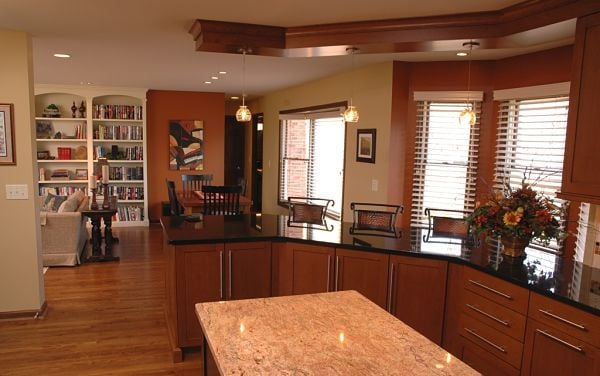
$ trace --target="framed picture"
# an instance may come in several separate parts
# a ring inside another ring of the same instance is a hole
[[[50,159],[50,155],[49,151],[37,151],[37,159],[40,160],[48,160]]]
[[[86,180],[88,177],[88,170],[86,169],[76,169],[75,172],[75,179],[78,180]]]
[[[14,118],[13,111],[13,104],[0,104],[0,165],[16,165],[15,148],[15,140],[13,118]]]
[[[197,120],[169,120],[169,152],[170,156],[169,165],[169,170],[203,170],[204,154],[204,136],[203,121]]]
[[[356,161],[359,162],[375,163],[376,149],[376,129],[357,129],[357,142],[356,157]]]

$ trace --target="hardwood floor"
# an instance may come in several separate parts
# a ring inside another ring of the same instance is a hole
[[[153,225],[149,228],[116,228],[113,233],[120,238],[119,249],[121,256],[120,262],[85,264],[75,267],[51,267],[45,275],[46,299],[49,307],[46,317],[40,320],[0,321],[0,375],[152,375],[201,375],[201,353],[186,354],[184,363],[173,364],[170,352],[163,310],[165,294],[164,287],[164,257],[162,251],[162,233],[159,225]]]

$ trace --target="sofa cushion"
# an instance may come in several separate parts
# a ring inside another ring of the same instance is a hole
[[[64,201],[58,209],[58,213],[65,212],[73,212],[77,211],[83,200],[86,197],[82,190],[77,190],[72,194],[68,196],[67,200]]]
[[[41,207],[41,211],[52,212],[57,212],[62,203],[67,200],[67,196],[57,196],[52,194],[48,194],[48,195],[44,197],[44,199],[43,203]]]

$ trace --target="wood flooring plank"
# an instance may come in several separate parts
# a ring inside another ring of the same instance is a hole
[[[120,262],[85,264],[75,267],[51,267],[45,275],[45,291],[49,309],[45,319],[37,320],[0,321],[0,375],[5,376],[57,375],[118,376],[200,375],[202,366],[200,352],[187,353],[183,363],[172,363],[163,309],[165,303],[164,258],[162,250],[162,232],[160,226],[152,225],[148,228],[117,228],[112,231],[121,239],[117,246],[121,257]]]

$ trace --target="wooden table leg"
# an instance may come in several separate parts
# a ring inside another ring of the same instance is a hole
[[[91,218],[92,228],[92,240],[91,238],[92,246],[92,255],[85,261],[98,261],[101,257],[101,246],[102,238],[100,226],[101,224],[101,220],[100,216],[95,218]]]
[[[103,217],[105,227],[104,231],[105,245],[105,251],[103,261],[119,261],[120,257],[112,255],[113,243],[119,240],[117,238],[113,237],[112,232],[112,218],[111,214]]]

